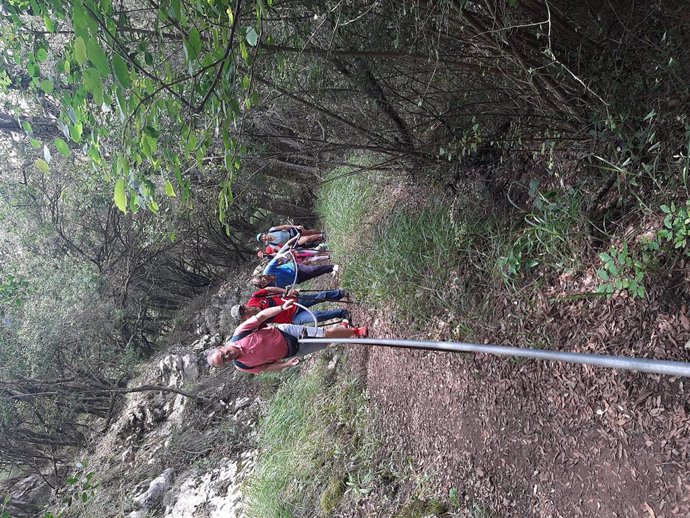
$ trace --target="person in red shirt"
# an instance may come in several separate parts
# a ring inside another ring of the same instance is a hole
[[[298,290],[293,290],[286,296],[287,289],[274,287],[268,287],[254,292],[246,304],[239,304],[231,307],[231,317],[238,319],[245,319],[255,315],[261,310],[281,305],[286,299],[290,298],[308,308],[321,302],[330,301],[337,301],[348,296],[347,292],[340,289],[324,291],[311,294],[307,296],[299,296]],[[290,309],[282,312],[268,321],[272,323],[277,324],[283,323],[305,325],[313,322],[313,318],[309,312],[293,304]],[[328,309],[330,310],[312,312],[318,322],[327,321],[333,319],[344,319],[349,320],[349,311],[342,309]]]
[[[301,357],[325,348],[328,344],[300,344],[298,339],[304,335],[311,337],[341,338],[362,337],[368,336],[367,327],[354,328],[338,325],[327,329],[286,324],[275,326],[260,327],[265,321],[292,307],[295,300],[289,299],[280,306],[268,308],[249,318],[235,330],[231,339],[222,346],[215,349],[208,355],[207,360],[212,367],[221,367],[230,362],[239,370],[256,374],[268,371],[278,371],[298,365]]]

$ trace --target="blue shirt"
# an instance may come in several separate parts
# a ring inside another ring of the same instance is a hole
[[[268,263],[263,272],[266,275],[275,275],[276,280],[270,285],[283,288],[290,286],[296,282],[294,267],[292,261],[282,265],[278,264],[279,258],[275,258]]]

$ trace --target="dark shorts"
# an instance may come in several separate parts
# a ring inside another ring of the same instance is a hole
[[[295,356],[299,350],[300,346],[297,338],[281,330],[280,331],[282,335],[286,341],[288,348],[288,352],[285,358],[287,358]]]

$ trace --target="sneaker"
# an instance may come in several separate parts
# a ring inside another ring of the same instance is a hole
[[[351,319],[351,315],[349,310],[343,310],[342,315],[342,319],[349,322]]]
[[[352,296],[350,291],[346,290],[342,290],[340,300],[345,301],[350,301],[352,300]]]
[[[362,326],[358,328],[354,328],[354,332],[355,336],[360,338],[364,338],[368,337],[368,330],[367,326]]]
[[[337,274],[339,270],[339,265],[335,264],[334,263],[333,268],[331,274],[331,275],[335,277]]]
[[[342,327],[349,328],[351,327],[349,320],[345,319],[343,319],[338,325]]]

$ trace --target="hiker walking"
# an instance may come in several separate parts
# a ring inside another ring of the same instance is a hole
[[[324,338],[338,338],[367,337],[367,327],[356,328],[340,325],[327,328],[309,327],[290,324],[280,324],[276,326],[261,327],[266,320],[276,317],[280,312],[290,309],[295,300],[289,299],[279,306],[268,308],[249,318],[237,327],[232,336],[224,345],[213,350],[207,357],[209,365],[220,368],[231,361],[238,370],[255,374],[267,371],[278,371],[298,365],[301,357],[327,347],[327,344],[299,344],[300,337]]]
[[[254,292],[246,304],[239,304],[232,307],[230,312],[232,317],[243,320],[251,317],[268,308],[281,306],[285,300],[291,299],[303,306],[308,308],[322,302],[329,301],[335,302],[347,297],[348,293],[341,289],[322,291],[305,296],[301,296],[297,290],[288,290],[276,287],[270,287]],[[311,313],[307,310],[294,305],[288,309],[267,320],[266,323],[279,324],[291,324],[305,325],[314,321]],[[349,320],[350,312],[344,309],[328,309],[330,310],[314,311],[313,315],[317,322],[322,322],[334,319]]]
[[[306,229],[300,225],[291,225],[288,224],[271,227],[267,232],[257,234],[256,238],[258,242],[267,245],[280,247],[287,243],[290,239],[298,236],[297,245],[302,246],[313,246],[323,241],[324,237],[321,231],[316,229]]]
[[[310,279],[329,273],[338,271],[338,266],[333,264],[315,265],[298,264],[290,258],[288,259],[290,252],[276,253],[274,257],[265,267],[262,274],[251,277],[251,284],[259,288],[265,288],[270,286],[283,288],[304,282]]]

